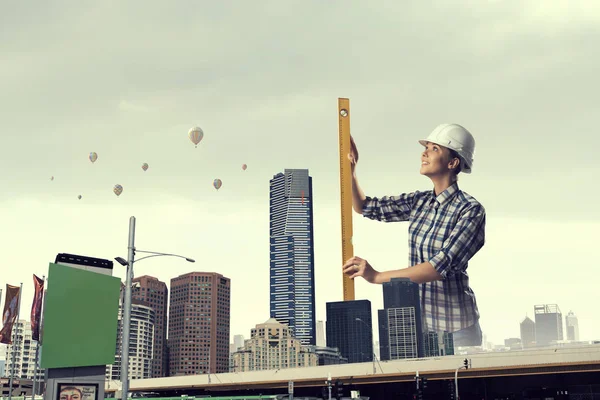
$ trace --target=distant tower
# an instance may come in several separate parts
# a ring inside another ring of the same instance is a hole
[[[570,311],[565,318],[566,326],[567,340],[572,341],[579,341],[579,335],[578,320],[577,316],[572,312],[574,311]]]
[[[244,336],[240,334],[236,334],[235,336],[234,334],[234,345],[237,352],[237,349],[244,346]]]
[[[536,344],[538,346],[544,346],[552,344],[552,342],[563,340],[563,321],[561,312],[557,304],[545,304],[543,305],[538,305],[534,306],[535,320]]]
[[[320,320],[321,321],[317,321],[316,328],[316,345],[320,347],[325,347],[326,345],[325,338],[325,334],[324,321]]]
[[[521,342],[524,348],[529,348],[535,346],[536,338],[536,333],[535,322],[527,316],[526,316],[524,320],[520,324],[520,332]]]

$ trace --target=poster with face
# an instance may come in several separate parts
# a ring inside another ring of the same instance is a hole
[[[98,384],[89,384],[67,383],[59,383],[57,392],[58,394],[57,400],[97,400],[98,390]]]

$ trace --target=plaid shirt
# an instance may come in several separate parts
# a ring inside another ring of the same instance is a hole
[[[429,261],[444,279],[420,284],[420,297],[425,331],[441,331],[454,332],[469,327],[478,321],[479,314],[474,293],[470,287],[467,272],[468,262],[485,243],[485,209],[476,199],[459,189],[456,182],[435,198],[433,190],[423,192],[419,191],[378,198],[367,197],[363,207],[363,216],[370,219],[386,222],[409,221],[409,267]]]

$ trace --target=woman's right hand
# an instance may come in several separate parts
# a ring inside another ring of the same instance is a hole
[[[359,156],[357,148],[352,136],[350,136],[350,141],[351,147],[350,152],[348,155],[351,165],[351,172],[354,174],[356,166]]]
[[[368,261],[359,257],[355,256],[346,261],[346,263],[342,267],[343,273],[351,279],[354,279],[355,277],[362,276],[367,282],[372,283],[377,282],[380,273],[373,268]]]

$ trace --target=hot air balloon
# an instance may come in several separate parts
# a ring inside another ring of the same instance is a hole
[[[116,184],[113,189],[113,192],[119,197],[123,190],[123,188],[120,184]]]
[[[142,168],[145,172],[148,168],[148,164],[147,163],[143,163]]]
[[[247,169],[247,165],[245,164],[243,164],[242,167],[243,170],[246,170]]]
[[[215,179],[213,183],[213,185],[218,191],[222,185],[222,181],[219,179]]]
[[[78,195],[78,196],[79,201],[82,197],[82,195]]]
[[[189,130],[188,135],[190,139],[196,146],[197,148],[197,144],[202,140],[204,135],[203,130],[199,127],[194,127]]]
[[[96,152],[92,152],[89,154],[89,158],[92,163],[93,163],[97,160],[98,156]]]

